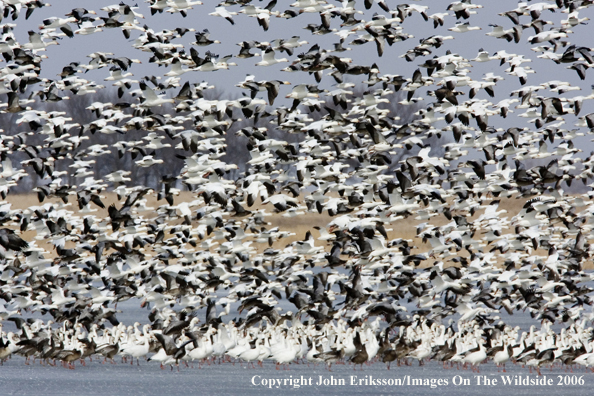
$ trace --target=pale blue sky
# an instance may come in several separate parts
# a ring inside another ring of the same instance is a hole
[[[446,18],[444,26],[434,30],[431,21],[425,22],[417,12],[403,22],[403,32],[415,35],[410,39],[387,47],[383,57],[378,59],[374,42],[361,46],[351,46],[352,51],[343,52],[341,56],[352,58],[353,64],[370,65],[375,62],[379,65],[381,74],[399,74],[408,79],[419,65],[434,55],[444,55],[448,49],[468,59],[474,58],[481,46],[491,54],[499,50],[525,55],[533,61],[527,64],[537,72],[529,76],[527,85],[536,85],[552,79],[563,80],[582,87],[582,91],[567,93],[568,97],[588,94],[593,79],[590,71],[585,81],[580,81],[575,71],[566,69],[566,65],[555,65],[552,61],[537,59],[537,53],[529,49],[535,46],[527,42],[528,37],[534,34],[532,28],[525,29],[520,44],[485,36],[492,29],[487,25],[494,23],[510,29],[513,25],[509,19],[496,14],[515,8],[518,3],[514,0],[502,1],[485,1],[481,3],[484,7],[469,19],[471,25],[483,27],[479,32],[457,33],[447,31],[457,22],[453,14]],[[271,41],[277,38],[287,38],[297,35],[310,43],[296,50],[290,60],[296,59],[296,55],[318,42],[322,48],[329,48],[340,39],[332,33],[324,36],[314,35],[302,28],[309,23],[320,23],[319,15],[306,13],[290,20],[272,18],[269,31],[264,32],[255,19],[241,14],[234,17],[236,24],[232,25],[222,18],[208,16],[216,7],[216,2],[205,1],[205,5],[197,6],[184,18],[179,14],[162,13],[151,16],[147,3],[139,3],[138,11],[146,17],[139,25],[147,24],[152,30],[171,29],[178,26],[195,28],[198,32],[208,27],[212,39],[220,40],[222,44],[196,48],[202,56],[207,49],[222,56],[230,54],[237,55],[239,51],[238,43],[245,40]],[[50,46],[45,53],[49,58],[43,62],[41,77],[56,79],[63,66],[72,61],[88,62],[87,54],[97,51],[113,52],[117,55],[140,59],[143,64],[131,67],[135,80],[147,75],[161,75],[170,70],[147,62],[151,54],[134,49],[129,45],[139,34],[133,30],[131,40],[126,40],[119,29],[107,29],[102,32],[88,36],[76,36],[72,39],[63,38],[58,46]],[[289,73],[279,71],[288,64],[265,67],[256,67],[259,57],[247,59],[232,58],[239,66],[215,72],[190,72],[182,76],[182,81],[200,82],[205,80],[235,97],[246,91],[233,87],[248,74],[256,74],[256,80],[280,79],[289,81],[294,85],[301,83],[315,83],[313,76],[305,73]],[[27,22],[22,14],[17,21],[16,37],[22,43],[27,42],[27,31],[36,28],[45,17],[65,15],[74,5],[95,10],[102,16],[107,14],[99,8],[115,3],[108,1],[78,1],[74,2],[55,2],[52,6],[36,10]],[[475,80],[480,80],[485,73],[492,72],[505,78],[495,88],[496,98],[490,98],[483,91],[476,97],[487,99],[494,103],[509,96],[509,92],[521,87],[517,78],[503,72],[509,65],[500,66],[498,60],[482,64],[474,62],[469,75]],[[434,35],[452,35],[456,39],[447,41],[440,49],[433,49],[433,54],[407,62],[399,56],[419,43],[420,39]],[[578,45],[587,45],[590,26],[581,25],[574,28],[568,40]],[[433,0],[413,3],[429,6],[428,14],[446,11],[448,2]],[[109,75],[108,67],[87,73],[81,76],[108,85],[103,79]],[[505,120],[499,118],[489,122],[495,127],[508,127],[518,123],[518,119],[512,116]],[[540,18],[553,21],[557,27],[560,20],[566,18],[568,14],[544,12]],[[375,4],[365,15],[357,15],[361,19],[370,20],[374,12],[385,13]],[[185,44],[187,52],[194,37],[193,33],[189,33],[183,38],[174,42]],[[335,81],[325,72],[321,86],[328,89]],[[289,8],[290,1],[279,1],[274,10],[282,11]],[[567,115],[565,128],[571,129],[576,118]],[[581,115],[591,112],[594,108],[591,103],[585,103]],[[594,12],[591,8],[580,11],[580,17],[591,16]],[[291,91],[292,86],[283,86],[279,100]],[[340,30],[340,20],[335,17],[331,26]],[[400,2],[387,0],[388,5],[394,9]],[[364,81],[364,76],[350,78],[353,82]],[[434,99],[425,96],[425,106]],[[253,1],[255,5],[264,6],[266,2]],[[527,23],[531,18],[524,16],[520,21]],[[555,95],[548,91],[541,91],[544,96]],[[228,10],[239,11],[241,7],[233,6]],[[348,37],[346,43],[357,37],[357,34]],[[357,2],[358,8],[363,9],[363,2]],[[335,0],[328,3],[339,5]],[[416,97],[424,91],[418,90]],[[276,54],[283,57],[287,54]]]

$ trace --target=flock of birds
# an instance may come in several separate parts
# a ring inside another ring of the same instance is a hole
[[[298,0],[283,12],[275,0],[265,5],[248,0],[226,1],[213,8],[193,0],[153,0],[142,6],[121,3],[95,11],[77,7],[62,17],[48,18],[21,43],[15,39],[16,23],[1,24],[0,51],[7,65],[0,69],[0,92],[8,98],[0,107],[28,131],[4,131],[1,142],[0,203],[0,361],[14,354],[72,368],[75,361],[99,355],[106,359],[147,357],[165,366],[210,359],[287,364],[300,359],[329,364],[348,361],[356,365],[376,361],[404,363],[412,359],[471,365],[474,370],[487,358],[502,366],[509,360],[537,370],[550,364],[594,366],[591,270],[593,214],[591,180],[594,175],[594,157],[580,154],[583,142],[594,129],[594,113],[579,116],[594,95],[572,95],[582,87],[558,80],[528,85],[539,77],[524,55],[481,49],[475,59],[467,59],[446,48],[460,35],[482,28],[472,25],[483,7],[469,0],[428,6],[383,0],[348,1]],[[530,45],[549,69],[588,80],[594,50],[569,39],[587,23],[588,0],[518,2],[516,8],[500,14],[500,21],[480,44]],[[186,16],[224,18],[230,29],[241,18],[253,17],[265,32],[287,19],[307,20],[311,44],[297,36],[262,42],[244,39],[237,54],[221,57],[206,49],[222,44],[206,30],[179,27],[158,31],[147,26],[163,13],[181,14],[178,21],[191,24]],[[43,77],[41,67],[52,45],[113,29],[120,30],[134,51],[148,52],[149,62],[167,69],[162,76],[133,80],[139,59],[94,51],[89,62],[72,62],[54,79]],[[181,173],[163,177],[157,190],[130,179],[130,168],[102,175],[93,166],[102,157],[134,157],[134,167],[156,167],[169,161],[184,161]],[[96,119],[86,124],[75,123],[70,113],[43,110],[46,104],[110,89],[81,77],[104,68],[104,85],[113,84],[120,102],[95,102],[86,109]],[[252,73],[235,85],[245,94],[237,99],[206,99],[204,93],[215,86],[201,80],[211,72],[244,66]],[[241,171],[226,156],[226,137],[240,115],[250,125],[236,131],[251,156]],[[27,20],[48,4],[39,0],[1,0],[4,19]],[[10,190],[35,175],[38,206],[12,210]],[[147,309],[149,324],[128,326],[118,321],[118,303],[132,299]],[[380,57],[419,63],[411,77],[380,72]],[[403,122],[386,107],[396,91],[402,93],[400,104],[415,110],[413,121]],[[345,55],[359,45],[377,51],[377,63],[357,64]],[[294,74],[301,83],[255,78],[264,66]],[[504,317],[529,314],[542,328],[521,329],[504,324]],[[294,234],[290,219],[312,219],[303,240],[282,243]],[[498,82],[507,78],[518,88],[494,104]],[[113,147],[92,143],[95,134],[115,134],[120,137]],[[413,39],[407,27],[426,24],[427,37]],[[479,78],[468,68],[487,62],[492,71]],[[516,214],[498,206],[513,199],[524,204]],[[314,41],[326,35],[338,38],[329,49]],[[125,140],[129,131],[146,131],[141,141]],[[116,191],[118,203],[105,205],[107,191]],[[281,217],[289,219],[286,229],[270,226]],[[175,148],[175,159],[159,155],[163,148]],[[353,92],[358,78],[365,89],[361,96]],[[197,39],[188,46],[180,43],[186,34]],[[565,122],[573,116],[576,128],[566,129]],[[149,196],[157,199],[158,207],[147,206]],[[585,193],[569,192],[579,183]],[[413,239],[401,237],[413,228]],[[448,141],[440,152],[439,137]],[[430,35],[435,29],[449,35]]]

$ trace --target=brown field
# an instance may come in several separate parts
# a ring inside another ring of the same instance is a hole
[[[280,250],[288,244],[298,240],[302,240],[309,229],[317,237],[317,231],[311,229],[315,226],[325,227],[334,219],[325,212],[321,215],[317,213],[310,213],[288,218],[279,213],[272,213],[275,209],[270,205],[263,205],[258,201],[253,207],[245,209],[254,210],[263,209],[272,214],[265,219],[270,224],[267,228],[278,227],[282,230],[291,232],[296,235],[276,241],[272,247]],[[421,221],[415,220],[413,216],[405,219],[395,221],[385,225],[389,239],[401,238],[411,240],[416,247],[412,253],[426,252],[431,249],[429,244],[424,244],[416,234],[416,227]],[[38,201],[36,194],[10,194],[5,201],[12,204],[12,209],[24,209],[47,203],[55,203],[59,205],[61,201],[55,198],[47,199],[41,204]],[[501,199],[499,210],[504,209],[508,212],[504,215],[510,219],[520,211],[526,199],[511,199]],[[119,202],[115,193],[107,192],[102,194],[102,200],[106,207],[113,203],[119,208],[126,198]],[[156,194],[148,194],[144,197],[147,199],[146,206],[156,208],[162,205],[167,205],[165,200],[157,201]],[[195,193],[185,191],[175,198],[175,204],[185,201],[191,201],[196,199]],[[442,215],[433,217],[429,221],[432,225],[441,226],[450,222]],[[47,250],[51,257],[54,253],[54,248],[49,242],[37,241],[37,245]],[[107,210],[91,204],[92,208],[98,210],[94,214],[99,217],[108,218]],[[70,196],[68,208],[76,214],[78,210],[76,202],[76,196]],[[36,234],[34,230],[29,229],[22,235],[27,241],[34,238]],[[258,243],[252,245],[259,253],[267,248],[268,244]],[[534,255],[547,256],[547,251],[540,249],[531,253]],[[462,250],[454,254],[462,256],[468,256],[468,252]],[[483,211],[478,211],[469,221],[478,218]],[[151,218],[151,211],[142,213],[145,218]],[[434,260],[430,259],[425,262],[426,267],[432,265]],[[179,224],[181,221],[177,220],[171,224]],[[594,267],[589,262],[587,268]],[[508,229],[503,232],[513,232],[514,231]],[[475,239],[480,239],[480,235],[476,235]],[[451,265],[447,260],[445,265]]]

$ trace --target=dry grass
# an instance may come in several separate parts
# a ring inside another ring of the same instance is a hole
[[[293,217],[286,217],[279,213],[273,213],[273,208],[269,205],[263,205],[258,202],[250,210],[264,209],[271,214],[265,218],[269,224],[268,228],[275,227],[295,234],[275,242],[272,247],[276,249],[281,249],[295,241],[302,240],[308,230],[312,230],[314,226],[326,227],[333,219],[325,212],[321,214],[310,212]],[[385,225],[390,240],[400,238],[411,240],[416,247],[412,253],[419,253],[429,251],[430,244],[424,244],[416,234],[416,228],[420,221],[411,216]],[[10,194],[6,201],[12,204],[12,209],[25,209],[50,203],[60,206],[62,201],[55,199],[48,199],[43,203],[39,203],[36,194],[25,194],[21,195]],[[505,215],[509,219],[519,213],[525,203],[524,199],[511,199],[501,199],[499,210],[503,209],[507,211]],[[106,208],[111,204],[121,205],[125,198],[120,201],[115,193],[104,193],[102,200]],[[165,200],[157,201],[156,194],[146,194],[146,207],[157,208],[162,205],[167,205]],[[196,194],[185,191],[175,198],[175,204],[186,201],[192,201],[196,199]],[[428,222],[435,226],[441,226],[450,222],[442,215],[431,218]],[[47,241],[38,241],[37,246],[45,248],[52,257],[55,253],[53,246]],[[76,197],[72,196],[66,208],[71,211],[78,216],[78,207],[75,201]],[[93,214],[100,218],[108,218],[107,209],[102,209],[93,204],[93,208],[98,210]],[[36,234],[35,230],[28,230],[22,235],[27,241],[35,238]],[[260,253],[269,246],[263,243],[255,243],[251,245]],[[449,258],[469,255],[466,251],[462,250]],[[151,218],[154,212],[143,212],[144,218]],[[546,255],[547,251],[537,250],[532,254],[541,255]],[[478,211],[469,221],[475,220],[483,211]],[[427,260],[424,265],[432,265],[434,260]],[[179,224],[179,219],[171,224]],[[508,229],[505,233],[514,232]],[[315,237],[318,232],[312,231]],[[451,265],[451,262],[446,262],[446,265]],[[476,234],[475,239],[481,236]]]

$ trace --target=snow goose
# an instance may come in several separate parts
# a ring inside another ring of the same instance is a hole
[[[75,339],[70,346],[63,349],[59,351],[55,357],[59,360],[61,360],[64,367],[68,367],[70,369],[75,369],[74,362],[75,361],[81,358],[85,347],[82,343]],[[65,349],[67,348],[73,348],[71,349]]]
[[[275,58],[275,51],[270,47],[268,47],[262,54],[262,59],[261,61],[256,63],[256,66],[271,66],[280,63],[284,62],[288,62],[288,58]]]
[[[229,11],[224,7],[220,6],[221,7],[216,7],[214,12],[210,13],[209,14],[209,15],[214,16],[225,18],[227,20],[234,26],[235,22],[232,17],[238,13]]]
[[[465,363],[470,363],[473,371],[480,372],[478,367],[482,362],[486,360],[487,356],[486,351],[484,347],[485,340],[481,338],[478,341],[478,347],[471,350],[464,355],[461,361]]]
[[[187,336],[191,338],[194,342],[194,348],[187,353],[186,359],[202,361],[212,356],[213,352],[213,345],[209,336],[198,337],[192,333],[186,333]]]
[[[349,360],[354,364],[355,370],[357,364],[361,365],[361,370],[363,365],[363,364],[367,362],[370,358],[370,357],[367,351],[366,345],[362,343],[360,335],[358,331],[353,339],[353,342],[356,348],[355,352]]]
[[[146,326],[146,332],[139,337],[135,342],[129,339],[127,343],[121,345],[121,354],[124,356],[128,355],[132,357],[131,363],[132,365],[135,357],[137,360],[137,365],[139,365],[139,357],[146,357],[149,352],[149,342],[150,334],[148,331],[149,326]]]
[[[482,28],[478,26],[470,26],[469,22],[465,22],[467,23],[458,23],[453,27],[447,30],[452,31],[458,33],[463,33],[471,31],[480,30],[482,30]]]
[[[175,13],[179,13],[185,18],[187,15],[187,11],[193,9],[193,6],[198,5],[202,5],[204,2],[197,0],[191,1],[193,0],[168,0],[167,4],[171,8],[165,10],[166,12]]]
[[[254,369],[255,367],[253,361],[259,359],[259,358],[261,354],[261,345],[262,339],[257,339],[259,340],[256,340],[254,348],[249,348],[240,353],[238,357],[244,361],[250,363]]]
[[[35,51],[45,51],[47,46],[52,45],[58,45],[59,43],[55,40],[50,41],[45,43],[42,38],[48,36],[42,35],[33,31],[29,31],[29,43],[23,44],[23,48],[28,49]]]
[[[513,349],[510,343],[505,338],[501,347],[497,348],[497,350],[493,356],[493,362],[497,365],[498,371],[502,365],[503,367],[503,372],[506,372],[505,364],[510,358],[513,353]]]

